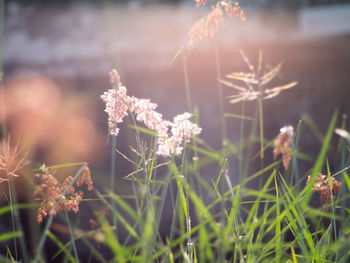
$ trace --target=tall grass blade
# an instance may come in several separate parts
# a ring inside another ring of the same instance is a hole
[[[48,231],[47,234],[50,239],[55,243],[66,256],[70,261],[71,262],[73,263],[80,262],[75,260],[75,259],[67,249],[65,245],[50,231]]]

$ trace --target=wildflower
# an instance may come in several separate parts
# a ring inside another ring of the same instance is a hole
[[[35,186],[34,191],[34,196],[40,196],[36,199],[40,201],[40,206],[38,210],[37,220],[40,224],[44,218],[49,215],[56,215],[60,211],[66,210],[69,211],[74,211],[76,214],[79,210],[79,205],[81,201],[83,196],[83,192],[81,191],[76,192],[75,188],[71,184],[73,180],[73,177],[69,176],[61,183],[54,177],[56,170],[51,171],[43,165],[41,168],[41,173],[34,175],[39,179],[39,184]],[[84,181],[88,186],[89,190],[92,189],[92,183],[90,175],[90,170],[86,169],[82,174],[83,180],[77,181],[76,183],[79,187]]]
[[[158,149],[157,154],[159,155],[170,156],[171,154],[178,155],[182,153],[183,147],[183,143],[188,143],[192,137],[200,134],[201,128],[197,125],[188,120],[193,116],[189,113],[184,113],[176,116],[171,124],[171,132],[172,136],[168,138],[168,137],[158,139]]]
[[[270,88],[266,88],[266,85],[272,81],[277,75],[282,67],[282,63],[280,63],[275,67],[266,73],[261,75],[262,63],[262,54],[260,51],[258,65],[256,69],[249,61],[245,54],[241,51],[242,56],[249,68],[250,72],[246,73],[240,72],[236,72],[226,75],[227,78],[232,79],[243,82],[246,87],[224,80],[219,80],[224,84],[238,91],[238,94],[230,97],[231,98],[230,103],[236,103],[242,101],[248,101],[258,99],[270,99],[280,94],[281,91],[289,89],[297,85],[296,81],[281,86],[277,86]]]
[[[239,16],[242,21],[246,19],[243,12],[240,8],[238,2],[236,2],[234,7],[232,10],[232,4],[227,1],[219,1],[207,16],[201,19],[194,24],[189,33],[189,40],[187,45],[187,49],[189,49],[193,46],[195,42],[209,36],[213,39],[215,35],[219,24],[224,22],[224,17],[223,8],[226,13],[229,17],[234,17],[238,18]],[[197,6],[206,1],[197,0]],[[240,11],[240,16],[239,14]]]
[[[167,136],[169,122],[164,120],[162,114],[159,113],[154,110],[157,108],[157,104],[149,102],[151,101],[147,99],[140,99],[133,97],[129,100],[131,101],[129,109],[129,111],[133,112],[136,116],[137,120],[144,123],[146,127],[153,131],[157,132],[158,136]]]
[[[127,90],[123,85],[116,89],[111,89],[104,93],[101,97],[106,104],[105,112],[107,112],[109,117],[108,122],[111,134],[117,136],[119,132],[117,125],[118,123],[122,122],[123,118],[130,112],[136,116],[136,120],[144,123],[147,128],[156,132],[158,138],[157,139],[158,148],[157,152],[158,154],[168,156],[172,154],[179,155],[183,149],[182,144],[189,142],[192,137],[199,134],[201,130],[196,124],[192,123],[189,119],[192,115],[188,113],[176,116],[173,122],[168,121],[163,118],[162,114],[156,111],[157,104],[153,103],[148,99],[141,99],[134,97],[130,97],[126,94]],[[168,132],[170,126],[172,135],[170,138]]]
[[[172,135],[177,141],[182,142],[188,143],[193,136],[200,134],[201,130],[197,125],[193,123],[189,120],[192,116],[192,114],[186,112],[184,113],[173,118],[175,119],[174,120],[172,124],[171,123],[172,129],[171,128]]]
[[[241,10],[240,14],[240,18],[243,22],[247,20],[246,19],[244,12]]]
[[[280,129],[280,132],[278,136],[274,141],[274,146],[275,148],[273,152],[274,158],[275,160],[280,154],[282,155],[283,165],[286,170],[287,170],[290,161],[292,157],[291,152],[291,140],[293,136],[294,132],[294,130],[292,126],[284,126],[284,127]]]
[[[221,1],[221,3],[226,12],[227,15],[231,17],[233,16],[233,13],[232,4],[224,1]]]
[[[196,2],[196,7],[199,7],[202,3],[203,7],[205,5],[207,0],[195,0]]]
[[[188,48],[192,46],[197,40],[201,40],[202,38],[207,36],[207,31],[205,27],[205,21],[203,18],[198,21],[197,21],[190,31],[189,34]]]
[[[319,174],[317,180],[314,185],[313,189],[311,189],[315,192],[319,192],[320,194],[320,202],[324,207],[325,211],[328,211],[329,207],[328,204],[330,203],[331,197],[331,195],[334,199],[336,195],[339,191],[341,186],[341,182],[339,182],[333,177],[331,177],[331,184],[332,188],[330,188],[330,185],[329,180],[327,176],[320,173]],[[309,174],[306,184],[308,184],[311,180],[311,176]]]
[[[84,170],[83,171],[79,177],[76,182],[76,185],[79,186],[85,183],[86,184],[89,191],[91,191],[93,188],[93,182],[91,178],[91,174],[90,170],[88,166],[85,166]]]
[[[218,25],[224,21],[223,18],[223,13],[220,4],[217,4],[216,6],[207,17],[205,26],[211,38],[214,38],[215,34],[217,30]]]
[[[234,11],[233,12],[235,17],[238,17],[240,8],[239,5],[239,4],[240,3],[236,2],[234,7]]]
[[[121,86],[117,89],[111,89],[106,92],[102,95],[101,94],[101,99],[106,103],[106,107],[105,111],[109,115],[108,122],[111,134],[117,136],[119,133],[119,128],[117,128],[117,124],[122,122],[124,117],[128,115],[128,102],[129,98],[126,94],[127,90],[124,86]]]
[[[111,84],[115,84],[117,89],[119,87],[122,85],[122,84],[120,80],[120,76],[118,72],[114,69],[109,73],[110,78],[110,82]]]
[[[14,147],[10,145],[10,139],[8,139],[8,141],[3,140],[2,144],[0,146],[0,183],[4,181],[8,181],[8,178],[11,176],[17,177],[18,175],[18,171],[28,164],[26,160],[26,156],[27,154],[22,152],[19,148],[18,144]]]

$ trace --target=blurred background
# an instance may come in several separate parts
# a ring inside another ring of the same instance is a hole
[[[100,95],[109,88],[108,72],[114,67],[120,72],[123,84],[128,87],[128,94],[141,98],[149,98],[159,105],[158,109],[167,120],[187,110],[184,70],[182,57],[172,60],[182,46],[186,46],[189,31],[196,21],[210,12],[210,6],[217,1],[211,1],[197,9],[193,0],[153,1],[149,0],[89,1],[64,1],[25,0],[21,1],[1,1],[2,20],[1,57],[3,72],[0,121],[14,141],[19,141],[29,149],[35,166],[39,167],[43,163],[50,165],[69,162],[88,161],[95,186],[105,189],[110,167],[110,144],[108,140],[107,117]],[[341,114],[349,114],[350,32],[350,0],[249,0],[239,2],[246,16],[245,22],[225,16],[224,23],[219,26],[215,39],[204,39],[198,43],[187,59],[188,73],[192,104],[199,107],[200,126],[204,129],[200,137],[215,149],[220,149],[222,144],[219,96],[217,82],[218,77],[215,53],[217,49],[220,65],[220,78],[231,72],[249,71],[239,52],[241,48],[253,64],[257,63],[259,49],[263,54],[265,68],[272,68],[283,60],[283,66],[275,85],[298,81],[298,86],[264,102],[265,138],[272,141],[284,125],[296,126],[306,113],[324,135],[334,109],[338,108]],[[320,147],[319,138],[305,127],[300,145],[301,150],[314,158]],[[117,139],[117,148],[127,155],[134,140],[127,121],[121,125],[121,131]],[[132,171],[126,160],[117,154],[116,178],[120,178]],[[228,139],[238,141],[240,120],[228,118]],[[228,104],[229,99],[224,99],[224,113],[241,114],[242,104]],[[115,188],[117,192],[126,193],[130,190],[128,181],[117,179]],[[255,116],[256,102],[246,102],[246,116]],[[202,170],[203,176],[208,179],[217,173],[217,166]],[[225,97],[234,94],[235,90],[222,86]],[[299,167],[302,174],[312,166],[311,161]],[[237,178],[232,173],[232,181],[237,182]]]

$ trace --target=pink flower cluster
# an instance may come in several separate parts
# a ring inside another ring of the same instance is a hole
[[[41,169],[41,173],[34,175],[39,179],[39,184],[35,186],[34,190],[34,194],[40,202],[40,206],[38,210],[37,220],[40,224],[44,218],[49,215],[56,215],[57,212],[66,210],[69,211],[74,211],[76,214],[79,210],[79,205],[83,197],[83,191],[76,191],[75,187],[72,186],[68,188],[73,180],[73,176],[68,176],[62,184],[54,177],[55,170],[50,171],[49,169],[42,165]],[[92,182],[89,168],[86,166],[84,170],[76,182],[76,185],[79,186],[84,183],[88,186],[88,190],[91,191],[93,187],[93,182]]]
[[[172,122],[163,119],[162,113],[156,112],[157,104],[151,102],[147,99],[140,99],[133,96],[129,97],[126,93],[127,91],[126,87],[120,85],[119,78],[113,78],[114,81],[118,81],[119,83],[114,83],[116,88],[114,89],[110,89],[101,95],[101,99],[106,103],[106,107],[105,111],[108,115],[108,123],[110,130],[110,134],[117,136],[119,132],[117,124],[122,122],[124,117],[128,115],[128,112],[135,114],[137,120],[144,123],[147,128],[156,132],[157,134],[157,142],[158,146],[157,153],[159,155],[170,156],[171,154],[180,155],[183,149],[182,143],[188,143],[193,136],[200,134],[201,130],[198,125],[193,123],[189,120],[192,116],[190,113],[186,113],[176,116]],[[168,133],[169,127],[171,127],[171,137]],[[112,70],[111,74],[115,75],[116,70]]]
[[[43,218],[49,215],[56,215],[58,211],[62,211],[66,209],[68,211],[72,210],[76,213],[78,212],[79,208],[78,209],[79,204],[82,199],[83,193],[81,192],[75,192],[74,186],[67,190],[67,188],[73,179],[70,175],[65,180],[61,187],[55,177],[48,173],[40,175],[36,175],[40,178],[40,184],[35,187],[34,195],[42,197],[38,199],[41,201],[40,206],[38,210],[37,220],[40,224],[42,222]],[[67,198],[64,194],[65,190],[70,197],[71,198]]]
[[[192,28],[189,33],[189,40],[187,46],[188,49],[192,47],[196,41],[200,40],[209,36],[214,39],[218,27],[220,23],[223,23],[224,19],[224,11],[230,17],[240,18],[241,21],[247,21],[243,11],[240,7],[237,1],[233,7],[232,3],[229,1],[219,1],[212,9],[210,13],[205,17],[196,22]],[[196,5],[198,8],[201,4],[205,5],[206,1],[200,0],[196,0]]]
[[[160,137],[158,140],[158,149],[157,154],[161,155],[168,156],[172,154],[177,155],[181,154],[183,148],[182,143],[188,143],[193,136],[200,134],[201,129],[198,125],[193,123],[189,120],[193,115],[187,112],[180,115],[175,116],[172,122],[168,123],[171,128],[171,132],[172,136],[170,137]]]

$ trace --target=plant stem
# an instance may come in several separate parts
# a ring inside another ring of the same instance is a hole
[[[185,213],[186,217],[186,230],[188,233],[191,232],[192,228],[191,224],[191,220],[189,204],[189,200],[188,196],[185,192],[186,205],[187,213]],[[187,242],[187,253],[188,253],[191,260],[193,260],[193,245],[191,235],[188,235]],[[181,173],[183,176],[184,172],[184,166],[186,159],[186,148],[184,148],[183,153],[182,160],[182,164]],[[185,176],[183,177],[187,180],[187,184],[189,184],[188,175],[186,178]],[[183,190],[185,191],[185,189]]]
[[[188,74],[187,62],[187,58],[184,54],[183,57],[183,62],[184,78],[185,82],[186,96],[188,111],[191,112],[192,112],[192,107],[190,91],[189,79]]]
[[[223,97],[222,86],[220,81],[221,75],[220,63],[219,56],[218,48],[217,43],[215,38],[214,40],[215,53],[216,65],[217,77],[217,81],[219,96],[220,113],[221,117],[222,128],[222,132],[223,144],[226,143],[227,138],[226,125],[226,120],[224,114],[224,108]]]
[[[263,112],[262,99],[260,96],[258,100],[259,108],[259,118],[260,136],[260,157],[262,165],[263,168],[264,151],[264,137],[263,120]],[[260,87],[259,89],[261,89]]]
[[[11,178],[9,178],[8,181],[9,198],[9,200],[11,211],[11,219],[13,232],[16,232],[14,217],[15,217],[13,208],[12,195]],[[17,246],[17,242],[15,237],[14,239],[14,243],[15,255],[16,260],[18,260]]]
[[[0,90],[2,93],[3,84],[2,86],[3,80],[3,35],[4,15],[4,0],[0,0]],[[7,130],[6,119],[4,115],[5,113],[5,109],[4,96],[0,96],[0,108],[1,106],[0,114],[3,116],[0,116],[0,117],[3,121],[2,122],[2,132],[3,138],[7,138]]]
[[[110,176],[110,180],[111,190],[114,194],[115,179],[115,175],[116,159],[116,136],[112,136],[111,141],[111,159]],[[117,220],[116,216],[117,215],[113,214],[113,223],[116,227]],[[112,205],[112,206],[115,210],[115,203],[113,200]]]
[[[65,210],[64,208],[66,220],[68,225],[69,230],[72,243],[74,253],[76,262],[79,262],[78,254],[77,251],[74,238],[70,222],[66,208]]]

